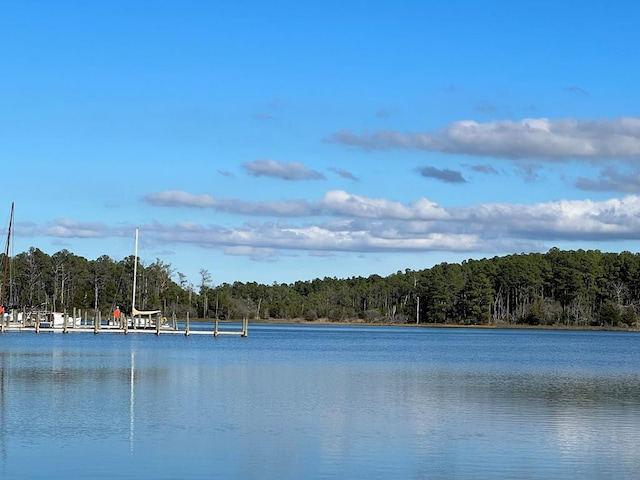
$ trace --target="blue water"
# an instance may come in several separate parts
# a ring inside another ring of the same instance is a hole
[[[9,332],[0,336],[0,477],[4,479],[99,478],[184,479],[201,478],[310,479],[333,478],[370,479],[510,479],[589,478],[640,479],[640,333],[375,327],[252,325],[247,338],[231,337],[99,333],[42,334]]]

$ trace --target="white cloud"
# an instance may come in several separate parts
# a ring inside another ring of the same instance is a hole
[[[348,130],[339,131],[327,138],[327,142],[361,147],[368,150],[401,149],[411,149],[442,153],[511,159],[535,159],[549,161],[563,161],[580,158],[594,160],[610,159],[635,160],[640,159],[640,118],[631,117],[589,121],[576,119],[552,120],[545,118],[530,118],[517,121],[504,120],[481,123],[471,120],[455,122],[438,131],[409,133],[386,130],[356,134]]]
[[[44,236],[59,238],[100,238],[111,235],[112,230],[104,224],[97,222],[80,222],[72,219],[64,218],[55,220],[41,229],[36,228],[30,231],[33,233],[37,232]]]
[[[486,204],[456,209],[451,214],[458,221],[465,222],[471,231],[481,230],[488,234],[494,233],[519,238],[538,238],[550,241],[579,239],[593,241],[614,239],[623,240],[636,239],[640,234],[640,196],[629,196],[622,198],[614,198],[602,201],[582,200],[564,200],[527,205],[509,204]]]
[[[381,198],[372,198],[350,194],[341,190],[333,190],[325,193],[324,197],[319,203],[327,213],[337,216],[349,216],[357,218],[396,219],[408,220],[413,219],[440,219],[447,216],[446,211],[435,203],[427,199],[423,198],[412,204],[407,205]]]
[[[437,219],[446,214],[443,209],[433,202],[423,198],[412,204],[407,205],[380,198],[372,198],[350,194],[341,190],[332,190],[327,192],[321,200],[313,202],[308,202],[304,200],[258,201],[253,202],[236,199],[216,199],[208,195],[194,195],[180,191],[167,191],[149,194],[143,197],[144,201],[154,206],[165,207],[181,207],[208,208],[223,212],[244,215],[281,217],[326,216],[350,216],[358,218]]]
[[[206,194],[196,195],[182,191],[172,190],[155,193],[151,193],[144,196],[143,199],[148,203],[155,206],[177,206],[203,208],[213,208],[217,207],[218,203],[214,198]]]
[[[251,202],[238,199],[217,199],[206,194],[194,195],[181,191],[164,191],[145,195],[142,200],[151,205],[162,207],[185,207],[213,209],[217,211],[243,215],[288,217],[293,216],[303,216],[313,213],[311,205],[304,200],[270,201]]]
[[[297,251],[337,253],[342,252],[424,252],[433,251],[468,252],[541,251],[562,241],[594,242],[635,240],[640,238],[640,196],[634,195],[600,201],[586,200],[566,200],[527,204],[488,203],[459,207],[446,207],[424,198],[407,204],[382,198],[369,198],[334,189],[315,202],[301,204],[297,221],[253,221],[229,227],[190,221],[177,224],[154,223],[142,225],[147,243],[172,245],[191,244],[210,249],[218,249],[230,255],[246,255],[256,260],[266,260],[287,252]],[[130,236],[135,226],[120,225],[114,228],[100,223],[63,219],[41,228],[29,226],[30,234],[59,238],[122,237]],[[266,212],[265,205],[270,205],[274,214],[282,210],[272,206],[287,202],[242,202],[240,209],[234,201],[222,201],[195,195],[195,208],[201,209],[200,203],[234,205],[233,213]],[[191,201],[189,195],[171,195],[175,199]]]
[[[262,159],[249,162],[245,162],[242,167],[250,174],[254,176],[263,176],[283,179],[286,180],[318,180],[325,179],[325,176],[321,173],[311,169],[298,162],[280,162],[270,159]]]

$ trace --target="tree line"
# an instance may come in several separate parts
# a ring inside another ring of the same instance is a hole
[[[136,298],[137,309],[160,309],[167,315],[228,319],[292,319],[399,323],[474,324],[508,324],[594,326],[637,326],[640,306],[640,255],[629,252],[605,253],[595,250],[565,251],[553,248],[546,253],[519,254],[453,263],[441,263],[428,269],[416,270],[407,269],[385,277],[377,275],[340,279],[336,277],[269,285],[239,282],[211,285],[211,272],[201,268],[198,286],[188,283],[185,276],[159,259],[149,265],[139,261]],[[134,255],[117,262],[105,255],[91,261],[63,249],[50,256],[34,247],[10,259],[10,281],[6,284],[5,303],[21,309],[45,308],[56,311],[69,311],[73,308],[108,316],[117,305],[125,312],[130,312],[133,285]]]

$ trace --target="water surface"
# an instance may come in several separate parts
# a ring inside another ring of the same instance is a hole
[[[492,478],[546,479],[551,478],[640,478],[640,335],[635,333],[520,330],[438,329],[379,327],[251,325],[248,338],[174,335],[60,334],[6,333],[0,336],[0,473],[2,478],[287,478]]]

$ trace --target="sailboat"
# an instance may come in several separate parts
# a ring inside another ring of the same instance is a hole
[[[156,315],[156,321],[160,321],[161,310],[138,310],[136,307],[136,294],[137,276],[138,254],[138,245],[139,229],[136,227],[135,234],[135,245],[134,266],[133,281],[132,304],[132,319],[133,327],[150,327],[155,326],[151,318]],[[144,319],[141,317],[148,317]]]
[[[10,316],[11,303],[14,301],[11,294],[7,295],[7,290],[12,291],[12,286],[10,280],[11,273],[10,260],[10,256],[11,252],[10,248],[12,235],[12,231],[14,211],[14,202],[12,202],[5,250],[3,259],[2,272],[2,280],[0,284],[0,319],[4,328],[5,321],[8,323]],[[7,285],[9,283],[9,288],[7,289]]]

